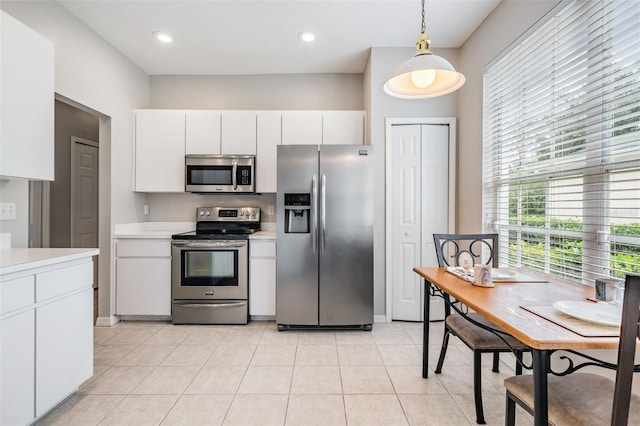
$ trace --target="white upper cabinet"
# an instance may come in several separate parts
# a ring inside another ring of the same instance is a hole
[[[200,111],[186,111],[186,137],[185,144],[186,154],[220,154],[221,132],[221,114],[216,111],[211,111],[204,110]]]
[[[221,154],[246,155],[256,155],[256,112],[246,111],[223,111],[221,121],[222,123]]]
[[[135,191],[142,192],[184,192],[185,186],[185,112],[178,110],[136,110],[135,115]]]
[[[257,144],[256,167],[256,192],[261,193],[276,193],[277,173],[277,145],[281,144],[281,112],[276,112],[265,111],[257,113]]]
[[[364,144],[364,123],[365,119],[363,111],[324,111],[322,119],[322,144],[355,144],[357,145]]]
[[[52,42],[4,12],[0,10],[0,106],[0,176],[24,178],[36,180],[54,180],[54,46]]]
[[[282,144],[286,145],[299,144],[304,144],[317,145],[322,144],[322,112],[316,111],[284,111],[282,114]]]

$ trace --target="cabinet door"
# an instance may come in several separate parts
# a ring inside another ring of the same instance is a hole
[[[287,111],[282,113],[282,144],[303,144],[318,145],[322,144],[322,113],[317,111]]]
[[[223,112],[221,120],[222,123],[221,154],[246,155],[256,155],[256,113],[243,111],[231,111],[227,112]]]
[[[93,289],[90,287],[83,291],[38,307],[36,313],[36,416],[42,415],[69,395],[77,390],[78,386],[88,379],[93,375]]]
[[[2,45],[0,49],[0,61],[2,72],[2,90],[0,90],[0,145],[0,175],[38,180],[54,181],[54,46],[52,42],[4,12],[0,10],[0,38]]]
[[[135,191],[142,192],[184,192],[185,182],[185,113],[180,111],[160,110],[137,110],[135,114]]]
[[[34,372],[35,358],[35,311],[31,309],[0,321],[0,345],[2,352],[0,359],[0,416],[0,425],[21,425],[30,424],[34,418],[34,405],[35,377]]]
[[[260,112],[257,116],[257,138],[256,177],[256,192],[261,193],[276,193],[277,171],[277,147],[281,142],[282,137],[281,122],[281,113],[277,112]]]
[[[275,316],[276,312],[276,242],[271,240],[252,240],[250,243],[250,272],[249,295],[249,309],[250,315],[257,316]]]
[[[323,137],[322,144],[355,144],[359,145],[364,143],[364,111],[327,111],[323,113],[323,128],[322,133]]]
[[[170,283],[171,271],[171,258],[116,258],[116,312],[120,315],[163,315],[167,316],[171,314],[171,287]]]
[[[186,111],[186,139],[185,150],[186,154],[220,154],[221,128],[221,121],[220,113],[215,111]]]

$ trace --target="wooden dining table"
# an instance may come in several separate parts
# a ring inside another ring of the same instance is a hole
[[[548,425],[547,373],[552,373],[550,359],[552,353],[559,350],[617,349],[619,338],[613,335],[605,336],[587,336],[579,334],[529,310],[551,307],[555,301],[586,301],[594,296],[594,287],[585,286],[552,276],[531,271],[518,271],[513,280],[508,282],[494,281],[494,287],[482,287],[473,285],[468,281],[455,275],[440,267],[416,267],[412,270],[423,278],[425,285],[422,376],[428,378],[429,312],[431,296],[447,294],[465,306],[486,318],[530,347],[532,358],[531,365],[523,367],[532,369],[534,381],[534,425]],[[609,330],[617,331],[616,327],[604,327]]]

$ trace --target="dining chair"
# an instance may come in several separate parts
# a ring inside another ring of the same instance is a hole
[[[449,341],[450,335],[456,336],[468,347],[473,351],[473,382],[476,419],[477,424],[485,424],[482,396],[481,377],[481,357],[483,353],[493,353],[493,361],[492,372],[499,372],[499,352],[513,352],[521,361],[522,353],[530,348],[502,330],[497,326],[477,313],[469,312],[465,316],[452,312],[450,295],[445,294],[445,323],[443,340],[440,354],[435,371],[436,375],[441,373]],[[482,263],[494,267],[498,267],[498,234],[434,234],[434,243],[439,267],[459,266],[464,257],[471,261],[471,266]],[[522,374],[522,366],[517,360],[515,370],[517,375]],[[498,330],[496,334],[487,328]]]
[[[640,425],[640,395],[632,393],[633,372],[640,372],[640,366],[634,366],[637,339],[640,338],[640,275],[626,275],[617,363],[611,367],[616,369],[615,381],[598,374],[590,373],[575,373],[564,376],[548,375],[548,423],[556,425],[604,425],[609,424],[613,426]],[[509,426],[515,425],[515,408],[516,403],[533,415],[534,398],[532,374],[506,378],[504,384],[506,388],[506,413],[505,424]]]

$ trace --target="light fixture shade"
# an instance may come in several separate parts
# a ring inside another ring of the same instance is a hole
[[[403,63],[383,86],[383,90],[388,94],[395,97],[407,99],[419,99],[435,97],[451,93],[464,85],[465,81],[464,75],[456,71],[452,65],[445,59],[439,56],[431,54],[418,54]],[[424,70],[431,70],[435,71],[435,78],[432,84],[425,87],[419,87],[414,84],[411,77],[412,72]]]

